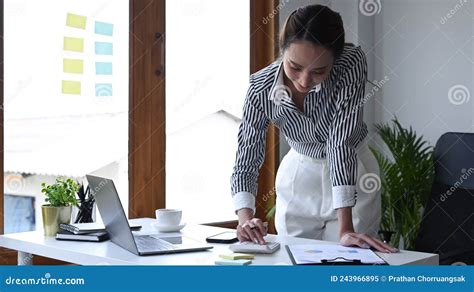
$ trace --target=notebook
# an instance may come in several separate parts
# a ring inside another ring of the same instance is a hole
[[[59,227],[64,230],[66,230],[75,234],[88,234],[86,233],[105,231],[105,227],[103,224],[95,222],[91,222],[93,223],[80,223],[66,224],[62,223]],[[141,229],[141,225],[129,223],[130,225],[131,230],[134,231]]]
[[[57,234],[56,235],[56,239],[61,240],[85,241],[100,242],[109,239],[108,233],[105,231],[94,232],[86,234],[75,234],[66,230],[59,230]]]

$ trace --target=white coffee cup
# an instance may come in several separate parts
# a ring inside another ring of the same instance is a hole
[[[182,215],[182,210],[178,209],[158,209],[155,211],[157,222],[157,224],[163,226],[176,226],[180,224],[181,223]]]

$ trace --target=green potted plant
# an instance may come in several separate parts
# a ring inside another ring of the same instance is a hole
[[[73,205],[77,207],[78,203],[76,195],[80,187],[77,182],[69,178],[57,178],[54,184],[50,185],[46,185],[46,183],[41,184],[42,188],[41,192],[45,194],[46,198],[45,201],[49,204],[42,205],[42,214],[44,230],[46,236],[55,236],[59,229],[59,224],[64,223],[70,223],[72,208]]]
[[[394,246],[406,249],[413,250],[415,241],[418,234],[424,208],[430,195],[434,174],[433,148],[411,128],[407,129],[403,128],[399,121],[395,118],[392,125],[388,124],[382,124],[376,125],[377,132],[388,149],[388,153],[371,148],[380,167],[382,194],[382,213],[380,234],[389,238],[393,235],[393,239],[389,242]]]

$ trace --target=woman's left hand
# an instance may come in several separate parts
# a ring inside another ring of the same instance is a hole
[[[344,246],[357,246],[363,248],[373,248],[381,252],[387,253],[391,253],[398,252],[399,250],[369,235],[360,233],[348,232],[343,234],[340,238],[340,243]]]

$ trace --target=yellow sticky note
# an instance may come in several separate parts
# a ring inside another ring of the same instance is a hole
[[[79,52],[83,52],[84,46],[84,41],[82,38],[64,37],[64,50],[69,51]]]
[[[238,253],[235,253],[231,254],[223,254],[219,255],[219,257],[224,259],[231,260],[236,260],[245,259],[249,260],[254,259],[254,255]]]
[[[65,94],[73,94],[80,95],[81,93],[81,82],[77,81],[73,81],[63,80],[62,83],[62,93]]]
[[[83,72],[83,60],[77,59],[64,59],[63,62],[63,70],[65,73],[69,73],[82,74]]]
[[[81,29],[85,29],[86,25],[86,17],[70,13],[68,13],[67,16],[66,25],[72,27]]]

